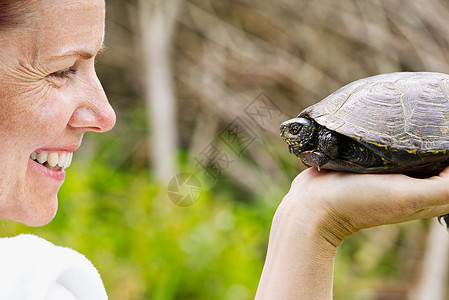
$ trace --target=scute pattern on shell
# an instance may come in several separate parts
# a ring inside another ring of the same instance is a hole
[[[321,125],[343,134],[367,143],[374,143],[391,148],[410,151],[422,151],[442,149],[449,149],[449,76],[441,73],[419,72],[414,73],[401,72],[374,76],[356,81],[341,88],[320,102],[304,110],[299,116],[308,115]]]

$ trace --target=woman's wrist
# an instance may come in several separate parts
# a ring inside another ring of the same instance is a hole
[[[332,251],[341,244],[343,240],[351,235],[358,230],[351,226],[351,221],[341,216],[337,215],[335,210],[331,204],[331,199],[320,199],[310,198],[304,188],[304,192],[300,198],[293,190],[287,194],[278,208],[273,219],[273,224],[279,222],[282,227],[287,230],[296,231],[301,234],[306,234],[309,239],[321,243],[330,245],[329,250]]]
[[[296,199],[289,199],[287,195],[278,209],[273,220],[270,237],[267,256],[256,299],[271,299],[275,298],[284,299],[331,299],[334,260],[337,246],[328,240],[327,234],[323,234],[322,222],[317,219],[315,214],[310,213],[308,206],[304,207],[299,203],[290,201]]]
[[[328,229],[329,224],[325,219],[329,220],[324,213],[311,212],[309,207],[297,207],[296,204],[294,209],[285,205],[288,200],[284,198],[283,202],[278,208],[274,216],[271,229],[270,238],[285,238],[289,237],[301,244],[303,250],[307,249],[314,250],[311,254],[319,256],[324,255],[335,255],[336,249],[342,242],[342,238],[341,238]]]

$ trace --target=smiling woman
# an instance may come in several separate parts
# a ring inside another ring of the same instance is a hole
[[[80,145],[83,133],[87,131],[105,132],[114,126],[115,115],[108,102],[94,69],[94,59],[102,44],[104,31],[104,1],[15,1],[7,1],[3,5],[2,24],[8,24],[8,28],[0,37],[0,81],[2,85],[0,93],[0,137],[4,141],[9,141],[0,146],[2,152],[9,160],[2,160],[0,167],[0,183],[4,187],[0,196],[0,217],[15,220],[33,226],[47,224],[53,217],[57,208],[57,192],[64,179],[64,169],[69,164],[68,160]],[[20,13],[26,13],[27,25],[19,21],[25,16]],[[16,28],[13,24],[22,24]]]
[[[104,0],[83,0],[79,1],[39,0],[0,0],[0,113],[0,152],[2,156],[0,163],[0,218],[13,220],[32,226],[41,226],[51,221],[58,209],[57,193],[65,178],[65,169],[70,166],[74,151],[80,147],[83,134],[87,131],[104,132],[110,130],[115,122],[115,114],[108,101],[94,69],[94,60],[103,43],[104,31],[105,5]]]

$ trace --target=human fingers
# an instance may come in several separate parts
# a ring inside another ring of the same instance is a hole
[[[441,214],[445,214],[449,212],[446,208],[449,203],[449,166],[437,176],[421,179],[411,178],[406,176],[402,178],[400,184],[394,183],[395,195],[394,199],[400,208],[404,209],[404,211],[412,216],[433,217],[432,213],[437,212]],[[426,216],[425,212],[430,212]]]
[[[332,230],[343,229],[343,232],[335,233],[343,238],[351,233],[363,228],[402,222],[420,218],[427,218],[442,215],[449,212],[449,168],[445,170],[438,176],[426,179],[418,179],[400,174],[357,174],[328,171],[318,171],[311,167],[297,176],[293,182],[290,190],[287,199],[294,199],[289,206],[289,215],[292,215],[292,211],[305,211],[319,222],[319,226],[328,227]]]

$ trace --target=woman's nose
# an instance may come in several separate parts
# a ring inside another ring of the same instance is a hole
[[[116,120],[115,112],[109,103],[104,91],[98,78],[94,78],[96,79],[94,84],[88,86],[79,103],[77,107],[74,111],[69,121],[68,125],[75,128],[82,128],[87,131],[104,132],[108,131],[113,128]]]

